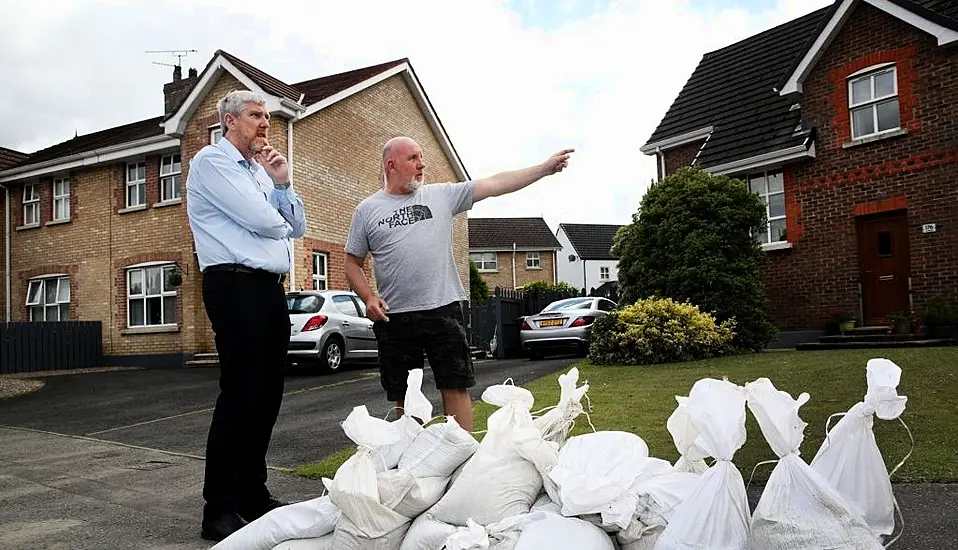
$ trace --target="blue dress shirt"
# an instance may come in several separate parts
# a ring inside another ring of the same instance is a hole
[[[230,141],[224,138],[216,144],[206,146],[191,159],[187,183],[187,211],[201,271],[211,265],[233,263],[277,273],[287,273],[291,265],[291,249],[288,239],[304,236],[306,224],[303,202],[291,186],[285,189],[277,189],[264,168],[255,161],[248,162]]]

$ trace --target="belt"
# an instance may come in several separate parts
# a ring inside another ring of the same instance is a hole
[[[286,273],[279,274],[260,269],[251,268],[240,264],[218,264],[209,266],[202,273],[219,272],[226,272],[250,274],[260,276],[271,279],[281,284],[285,281]]]

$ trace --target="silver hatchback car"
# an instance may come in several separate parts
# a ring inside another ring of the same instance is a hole
[[[539,359],[548,353],[558,353],[574,351],[580,355],[588,354],[592,326],[597,318],[605,315],[617,307],[616,302],[600,297],[578,297],[555,301],[546,306],[540,313],[528,316],[523,319],[520,331],[520,339],[523,348],[532,359]]]
[[[377,342],[373,330],[373,321],[366,317],[364,303],[354,292],[328,290],[324,291],[306,291],[288,292],[286,296],[291,326],[291,334],[288,352],[288,363],[317,363],[325,370],[331,372],[339,370],[345,360],[374,360],[378,358]]]

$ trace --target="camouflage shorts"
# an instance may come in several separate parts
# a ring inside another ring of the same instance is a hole
[[[408,371],[417,368],[424,368],[424,352],[428,359],[438,389],[468,389],[476,384],[472,359],[470,353],[461,304],[454,302],[436,309],[390,314],[388,322],[378,321],[374,323],[374,332],[377,338],[381,382],[389,401],[398,401],[404,398]]]

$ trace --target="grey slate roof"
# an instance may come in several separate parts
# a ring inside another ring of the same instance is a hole
[[[577,255],[584,260],[613,260],[617,258],[611,254],[611,250],[616,232],[623,226],[619,225],[595,224],[577,224],[563,223],[559,226],[567,235]]]
[[[0,147],[0,170],[16,165],[26,159],[29,155],[8,148]]]
[[[696,162],[706,168],[801,145],[809,146],[814,137],[814,129],[800,128],[801,113],[795,97],[781,96],[777,91],[788,78],[841,3],[837,0],[834,4],[705,55],[647,142],[652,143],[712,126],[713,131]],[[958,31],[958,0],[890,0],[896,4],[921,16]]]
[[[469,232],[469,249],[498,250],[512,250],[514,242],[517,248],[544,250],[549,249],[561,249],[561,245],[553,234],[550,228],[542,218],[468,218]]]

